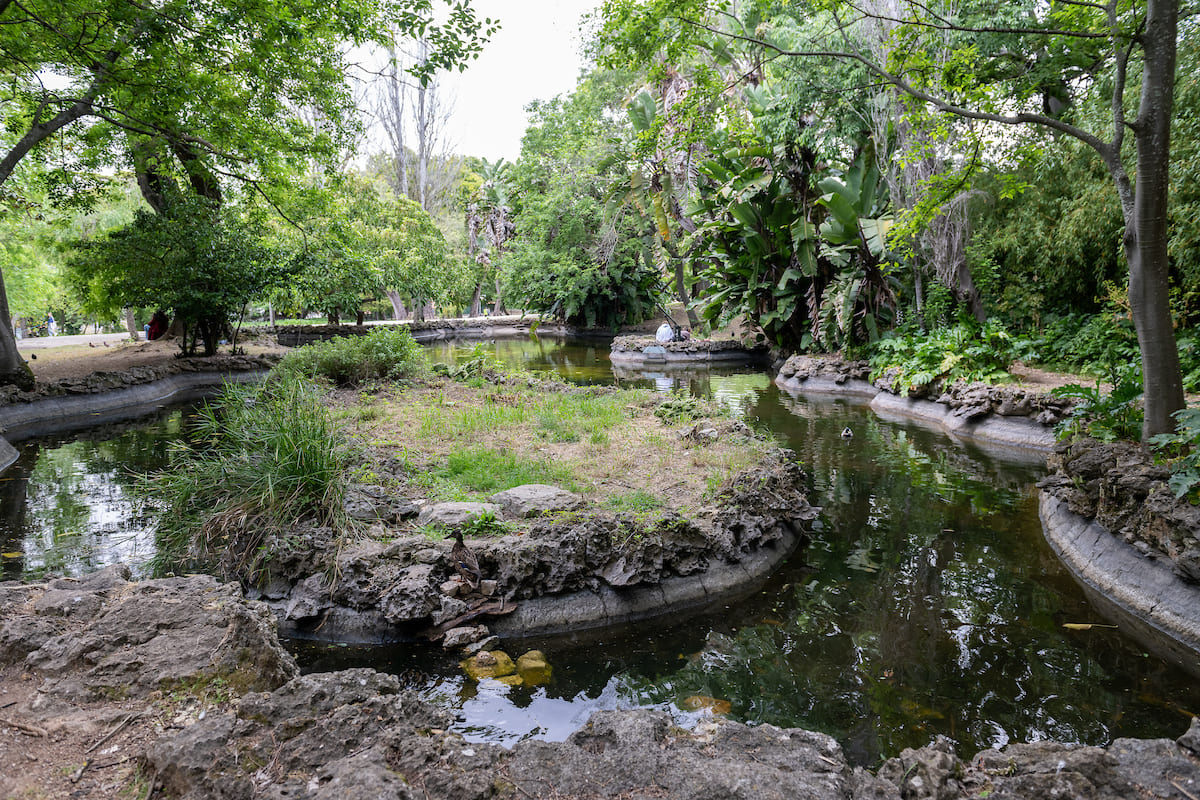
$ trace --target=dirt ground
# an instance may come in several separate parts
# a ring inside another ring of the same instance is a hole
[[[180,356],[179,342],[170,340],[85,344],[41,348],[23,353],[31,368],[38,383],[49,383],[66,378],[81,378],[96,372],[122,372],[138,366],[152,366],[172,362]],[[256,342],[238,346],[251,354],[282,350],[277,346]],[[229,347],[223,347],[220,352],[227,352]]]

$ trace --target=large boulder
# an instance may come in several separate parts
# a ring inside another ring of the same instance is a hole
[[[583,497],[555,486],[540,484],[526,484],[494,494],[491,498],[492,502],[500,506],[505,516],[516,519],[527,518],[577,510],[583,506]]]
[[[55,588],[72,582],[54,582],[32,601],[33,619],[53,619],[55,635],[25,615],[13,615],[0,624],[0,640],[24,657],[25,667],[47,677],[43,692],[60,700],[81,701],[104,697],[140,697],[160,689],[220,679],[238,691],[274,688],[297,674],[297,665],[276,639],[274,615],[263,605],[245,600],[238,584],[221,584],[212,577],[201,575],[130,583],[113,573],[72,583],[73,589]]]

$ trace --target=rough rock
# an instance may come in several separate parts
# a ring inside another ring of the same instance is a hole
[[[445,633],[442,644],[445,649],[454,649],[464,647],[487,639],[491,635],[486,625],[475,625],[452,628]]]
[[[552,674],[552,668],[543,652],[539,650],[531,650],[518,657],[516,663],[517,672],[522,679],[524,685],[530,686],[546,684],[550,681]]]
[[[506,653],[500,650],[480,651],[462,662],[460,666],[474,681],[483,678],[498,678],[515,674],[517,669],[511,657]]]
[[[1065,502],[1071,511],[1082,517],[1094,519],[1111,533],[1152,556],[1169,560],[1177,574],[1186,581],[1200,584],[1200,508],[1184,499],[1177,499],[1167,485],[1169,473],[1165,467],[1154,463],[1153,456],[1138,444],[1129,442],[1103,443],[1087,437],[1061,443],[1049,460],[1050,475],[1037,484],[1047,493]]]
[[[493,503],[455,502],[447,502],[432,505],[422,509],[418,518],[418,524],[425,525],[440,525],[451,528],[460,526],[468,522],[472,519],[487,514],[498,515],[502,512],[500,506]]]
[[[527,484],[496,493],[491,497],[491,501],[502,509],[506,517],[515,519],[535,517],[550,514],[577,510],[583,506],[583,497],[554,486],[542,484]]]
[[[263,605],[245,601],[237,584],[220,584],[209,576],[191,576],[115,586],[93,593],[102,610],[90,617],[65,617],[58,634],[47,638],[45,628],[7,620],[0,627],[0,636],[18,651],[25,651],[24,665],[48,677],[44,691],[62,698],[135,697],[166,687],[219,677],[238,689],[275,687],[296,673],[295,661],[278,643],[273,616]]]

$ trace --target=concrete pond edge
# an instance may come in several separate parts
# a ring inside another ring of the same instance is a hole
[[[0,472],[17,460],[18,454],[11,442],[44,435],[50,435],[143,416],[166,405],[186,402],[208,396],[217,388],[227,383],[260,381],[267,371],[259,369],[246,371],[222,371],[178,373],[149,382],[98,393],[51,396],[27,403],[15,403],[0,407]]]

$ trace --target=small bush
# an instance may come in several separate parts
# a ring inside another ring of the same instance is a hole
[[[1007,370],[1015,355],[1011,337],[1003,327],[993,322],[980,326],[973,323],[961,322],[953,327],[937,329],[926,333],[916,331],[898,332],[875,343],[870,361],[872,381],[895,369],[895,385],[907,391],[940,379],[951,383],[963,381],[1003,382],[1012,379]]]
[[[349,386],[370,380],[393,380],[416,374],[424,365],[424,354],[407,329],[393,326],[379,326],[363,336],[339,337],[329,341],[306,346],[289,353],[276,368],[277,372],[302,376],[311,379],[326,379],[340,386]]]
[[[1194,504],[1197,500],[1197,490],[1200,485],[1200,408],[1188,408],[1177,411],[1174,415],[1177,421],[1175,433],[1156,435],[1149,440],[1157,452],[1159,459],[1167,464],[1172,473],[1167,484],[1177,498],[1187,497]]]
[[[1079,435],[1087,435],[1102,441],[1139,440],[1144,418],[1142,403],[1143,388],[1140,369],[1135,363],[1111,374],[1113,391],[1105,396],[1098,387],[1087,387],[1072,383],[1052,390],[1053,396],[1073,398],[1076,402],[1070,416],[1055,427],[1056,438],[1061,440]]]

